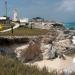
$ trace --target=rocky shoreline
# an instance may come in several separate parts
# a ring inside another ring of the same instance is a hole
[[[57,31],[53,30],[55,31],[49,32],[45,35],[39,36],[5,36],[7,37],[3,36],[0,36],[0,47],[4,45],[5,46],[10,46],[15,44],[19,45],[17,44],[29,44],[30,46],[30,41],[32,45],[35,44],[33,45],[37,44],[39,46],[40,45],[41,52],[42,51],[44,51],[45,53],[42,54],[47,54],[48,56],[52,56],[52,55],[47,53],[52,53],[50,51],[59,53],[63,52],[62,53],[66,54],[71,53],[69,52],[75,49],[75,47],[73,45],[72,38],[74,35],[74,33],[69,31],[70,30],[66,30],[60,31],[62,30],[55,30]],[[47,51],[49,52],[46,53],[46,49],[44,47],[47,46]],[[50,57],[52,58],[56,57],[53,55],[54,57]],[[45,49],[45,51],[44,50]]]
[[[75,32],[70,30],[63,29],[62,30],[60,26],[60,29],[55,27],[56,28],[50,29],[50,30],[46,35],[32,36],[5,36],[7,37],[3,36],[0,36],[0,53],[1,53],[5,52],[9,54],[12,53],[13,55],[13,53],[15,54],[17,59],[23,63],[27,63],[33,61],[34,61],[34,63],[37,61],[52,60],[60,58],[58,59],[62,60],[61,59],[65,62],[65,59],[67,62],[67,60],[66,56],[71,55],[75,53],[75,44],[74,46],[72,39],[73,41],[73,36],[75,36]],[[4,49],[5,47],[7,50],[6,52]]]
[[[55,52],[58,51],[57,53],[62,52],[66,54],[70,51],[68,50],[72,51],[72,47],[74,51],[74,48],[72,40],[74,35],[75,35],[74,31],[70,30],[63,29],[65,28],[63,26],[59,24],[60,25],[56,24],[57,25],[53,24],[53,28],[49,29],[49,32],[45,35],[43,35],[39,36],[41,35],[37,36],[0,36],[0,46],[3,45],[1,46],[5,45],[6,46],[15,44],[19,45],[17,44],[30,44],[31,40],[32,41],[37,44],[38,44],[39,41],[39,43],[40,47],[41,45],[40,50],[43,44],[44,47],[45,45],[49,46],[49,48],[52,52],[55,48]],[[50,48],[51,46],[51,50]],[[50,53],[49,55],[51,55]],[[42,43],[43,42],[45,43]],[[49,54],[49,51],[48,52]]]

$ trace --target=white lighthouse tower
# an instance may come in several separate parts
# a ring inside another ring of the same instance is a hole
[[[13,21],[18,21],[18,13],[16,8],[13,12]]]

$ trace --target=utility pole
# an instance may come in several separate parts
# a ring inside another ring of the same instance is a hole
[[[6,17],[6,23],[4,24],[7,24],[7,0],[4,0],[4,17]]]

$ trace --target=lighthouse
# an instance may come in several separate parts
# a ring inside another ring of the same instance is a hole
[[[18,21],[18,13],[16,8],[13,12],[13,21]]]

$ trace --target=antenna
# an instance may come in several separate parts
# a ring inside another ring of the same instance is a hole
[[[5,6],[5,17],[7,17],[7,0],[4,0]]]

